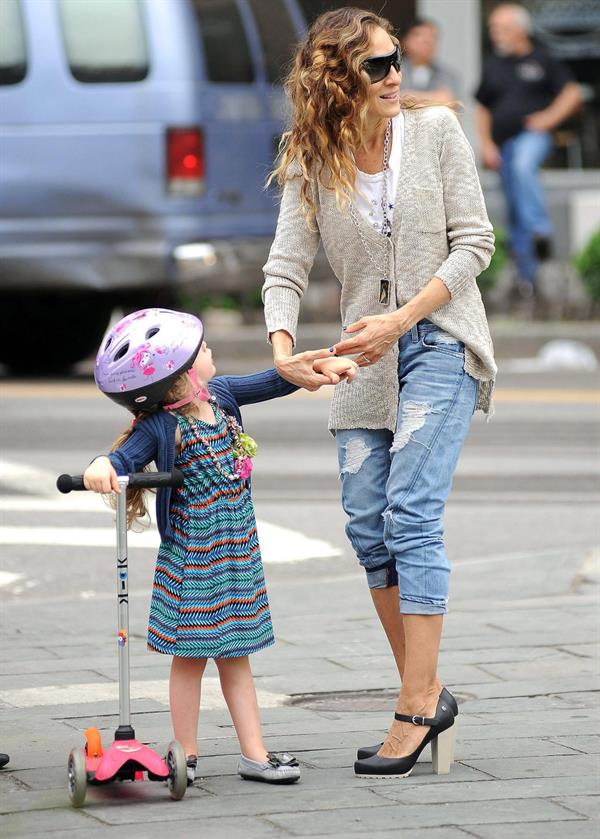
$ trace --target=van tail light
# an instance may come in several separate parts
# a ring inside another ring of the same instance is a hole
[[[198,128],[168,128],[167,133],[166,153],[167,157],[167,187],[170,194],[177,196],[196,196],[201,195],[204,189],[205,164],[204,155],[204,139],[203,132]]]

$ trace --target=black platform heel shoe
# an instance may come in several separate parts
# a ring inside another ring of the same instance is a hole
[[[435,718],[429,718],[418,715],[406,715],[395,713],[395,720],[407,722],[420,726],[430,726],[429,730],[416,750],[409,755],[398,758],[388,758],[382,757],[377,754],[355,762],[354,771],[358,777],[367,777],[384,778],[393,777],[402,778],[410,775],[421,753],[429,742],[432,746],[432,764],[433,772],[437,774],[449,774],[452,758],[455,732],[454,715],[449,706],[439,700]]]
[[[440,693],[439,698],[438,705],[436,709],[436,718],[437,716],[441,705],[447,705],[450,709],[455,717],[459,714],[458,707],[455,697],[444,687]],[[382,742],[372,746],[359,748],[357,752],[357,759],[360,760],[370,757],[376,754],[384,743]],[[451,761],[452,763],[454,759],[454,756],[452,752]]]

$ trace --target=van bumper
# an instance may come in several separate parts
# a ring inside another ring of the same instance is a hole
[[[170,242],[163,239],[132,239],[120,242],[104,242],[97,240],[53,241],[0,244],[0,290],[14,292],[27,290],[54,291],[90,291],[117,294],[121,291],[139,291],[145,289],[183,288],[208,292],[243,291],[259,287],[263,282],[262,267],[267,259],[272,240],[271,236],[243,238]]]
[[[267,260],[273,237],[253,237],[189,242],[176,245],[172,250],[173,277],[176,285],[186,287],[197,287],[209,292],[221,292],[244,291],[259,288],[263,281],[262,267]]]

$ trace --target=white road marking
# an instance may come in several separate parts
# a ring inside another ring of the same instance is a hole
[[[51,685],[28,688],[0,690],[0,702],[19,708],[28,708],[40,706],[56,706],[84,704],[108,701],[117,703],[118,699],[118,683],[114,682],[59,685]],[[147,699],[169,706],[168,679],[161,680],[135,681],[130,682],[130,695],[132,700]],[[202,678],[202,708],[208,710],[222,709],[226,707],[222,694],[218,677],[206,677]],[[287,695],[257,690],[259,707],[264,708],[280,707],[288,699]]]
[[[326,541],[310,538],[299,532],[259,520],[257,526],[263,562],[270,564],[279,564],[319,558],[329,558],[341,555],[342,551]],[[0,530],[0,544],[11,545],[63,546],[70,547],[115,547],[116,543],[115,529],[111,528],[2,526]],[[158,549],[160,539],[157,530],[153,528],[142,532],[129,532],[128,537],[128,548]]]
[[[49,471],[30,466],[27,464],[11,461],[0,457],[0,474],[3,484],[8,486],[16,491],[22,491],[31,490],[41,494],[52,495],[57,492],[56,485],[56,477]]]
[[[24,575],[20,574],[3,571],[0,571],[0,587],[8,586],[23,578]]]
[[[21,463],[0,459],[0,472],[3,482],[15,489],[31,487],[45,494],[38,496],[5,496],[0,498],[0,510],[4,512],[58,512],[68,514],[83,512],[107,513],[114,519],[114,512],[102,499],[91,493],[73,492],[61,497],[55,487],[56,477],[48,470],[37,469]],[[260,520],[257,524],[263,562],[267,564],[279,564],[321,558],[330,558],[342,555],[342,551],[327,541],[311,538],[298,531]],[[78,547],[115,547],[116,539],[114,527],[39,527],[7,525],[0,527],[0,544]],[[153,526],[141,532],[128,532],[128,544],[130,548],[158,548],[160,540],[157,529]]]
[[[52,512],[65,513],[90,512],[102,513],[104,511],[113,512],[110,507],[94,494],[85,492],[75,492],[65,496],[61,496],[56,493],[57,497],[51,498],[39,496],[32,496],[12,495],[0,496],[0,512]]]

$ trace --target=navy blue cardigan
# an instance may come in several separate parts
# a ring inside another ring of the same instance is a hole
[[[177,417],[169,412],[160,410],[145,418],[136,425],[132,434],[123,445],[108,456],[118,475],[142,471],[145,466],[154,461],[159,472],[172,471],[175,459],[175,434],[177,426]],[[281,377],[272,367],[264,372],[245,376],[219,376],[209,382],[209,390],[216,398],[220,408],[234,417],[242,424],[240,406],[265,401],[292,393],[299,388]],[[156,510],[157,524],[162,539],[171,534],[169,515],[171,488],[157,489]]]

